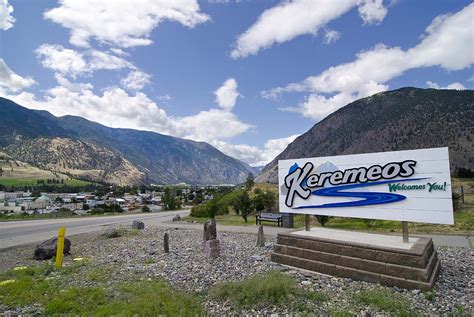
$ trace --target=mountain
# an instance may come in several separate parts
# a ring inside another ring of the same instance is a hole
[[[311,157],[316,157],[425,148],[448,146],[452,171],[459,167],[474,168],[474,90],[449,90],[421,89],[408,87],[396,90],[380,93],[351,103],[335,112],[316,124],[308,131],[296,139],[279,155],[262,170],[256,181],[274,183],[278,182],[277,160]]]
[[[244,181],[249,173],[258,173],[255,169],[244,163],[226,155],[207,143],[182,139],[146,131],[110,128],[82,118],[72,116],[56,117],[48,112],[27,109],[5,98],[0,98],[0,145],[6,153],[17,159],[41,168],[71,175],[82,179],[107,182],[124,185],[146,183],[172,184],[183,182],[194,184],[236,184]]]

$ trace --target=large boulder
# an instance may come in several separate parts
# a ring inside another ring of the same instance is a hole
[[[145,226],[143,222],[138,220],[133,220],[132,227],[132,229],[136,229],[141,230],[145,228]]]
[[[209,220],[204,223],[204,227],[203,240],[206,241],[210,240],[214,240],[217,238],[217,234],[216,225],[215,219],[210,219],[212,220]]]
[[[58,238],[54,237],[36,246],[34,253],[34,259],[39,260],[45,260],[50,259],[55,256],[56,256],[57,248],[57,244]],[[64,247],[63,254],[70,254],[71,243],[69,239],[65,238],[64,241]]]

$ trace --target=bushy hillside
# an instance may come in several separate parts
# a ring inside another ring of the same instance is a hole
[[[407,88],[380,93],[354,102],[337,111],[315,125],[307,132],[299,137],[269,164],[263,170],[257,181],[274,183],[278,182],[277,167],[278,160],[285,159],[352,154],[449,146],[450,161],[452,170],[461,167],[474,168],[474,91],[468,89],[463,91]]]
[[[235,184],[244,181],[249,172],[256,173],[254,169],[248,165],[224,154],[207,143],[186,140],[151,132],[126,129],[113,129],[75,116],[56,117],[45,111],[36,111],[27,109],[7,99],[0,98],[0,147],[10,155],[33,165],[57,171],[66,172],[92,180],[121,184],[157,183],[168,184],[184,182],[192,184]]]

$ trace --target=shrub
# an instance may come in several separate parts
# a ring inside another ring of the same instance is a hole
[[[152,212],[151,211],[151,209],[146,205],[141,208],[141,212],[146,213]]]
[[[191,210],[191,216],[201,218],[208,217],[208,210],[206,205],[205,204],[203,205],[194,206]]]
[[[323,227],[324,227],[327,222],[332,218],[331,216],[317,215],[315,216],[319,224]]]

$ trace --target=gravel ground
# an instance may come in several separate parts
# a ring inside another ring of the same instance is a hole
[[[147,228],[139,233],[130,233],[118,238],[107,239],[95,233],[72,236],[72,256],[65,257],[65,266],[71,265],[73,257],[81,256],[87,259],[83,275],[89,274],[88,278],[74,276],[69,284],[80,286],[93,286],[99,284],[109,286],[120,281],[132,281],[157,277],[161,277],[178,289],[204,294],[204,306],[211,315],[270,315],[275,313],[282,315],[291,313],[288,307],[256,307],[250,310],[237,310],[229,303],[210,300],[205,294],[209,287],[218,282],[242,280],[254,274],[268,271],[274,269],[287,272],[298,280],[299,286],[310,291],[324,291],[330,295],[330,301],[312,304],[312,312],[316,315],[327,315],[335,309],[346,309],[360,315],[385,315],[371,307],[365,307],[354,302],[353,295],[362,290],[387,290],[395,292],[408,299],[412,306],[425,315],[446,315],[457,312],[461,308],[469,315],[473,313],[474,297],[474,270],[473,266],[474,252],[466,248],[438,248],[439,257],[442,262],[442,269],[433,292],[433,300],[426,299],[426,295],[420,291],[386,287],[352,280],[321,275],[299,270],[290,269],[270,262],[270,253],[276,238],[266,235],[266,245],[262,248],[256,247],[256,234],[218,233],[221,244],[221,256],[213,261],[203,257],[202,231],[194,230],[155,228]],[[0,270],[6,270],[21,265],[33,265],[38,262],[31,259],[34,248],[33,244],[0,251]],[[0,304],[0,312],[11,311],[19,313],[41,312],[41,308],[35,306],[24,308],[5,307]],[[164,232],[168,232],[170,239],[170,254],[164,253],[162,244]],[[91,272],[95,273],[95,278],[91,278]]]

